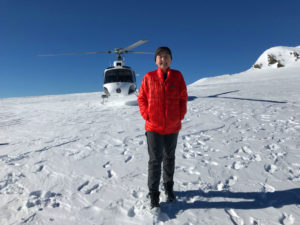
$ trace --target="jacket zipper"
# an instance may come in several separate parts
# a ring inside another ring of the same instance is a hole
[[[165,92],[165,88],[166,86],[164,81],[163,86],[163,102],[164,116],[164,126],[163,126],[165,131],[166,128],[166,122],[167,118],[166,111],[166,105]]]

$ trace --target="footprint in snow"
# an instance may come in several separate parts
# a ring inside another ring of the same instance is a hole
[[[206,165],[210,165],[217,166],[220,164],[214,161],[202,159],[201,162]]]
[[[128,210],[127,215],[129,217],[135,217],[136,213],[135,215],[135,207],[134,206],[132,207]]]
[[[265,171],[271,173],[271,174],[275,172],[277,170],[277,166],[272,164],[269,164],[264,166]]]
[[[253,154],[253,159],[258,162],[260,162],[262,160],[260,155],[259,154],[255,154],[254,156]]]
[[[185,151],[187,151],[193,148],[193,147],[190,143],[186,142],[185,144],[184,142],[184,147]]]
[[[107,176],[108,178],[112,178],[117,175],[116,174],[113,170],[112,170],[108,170],[107,172]]]
[[[44,165],[40,165],[35,172],[36,173],[40,172],[44,169]]]
[[[250,221],[250,225],[257,225],[261,224],[260,220],[254,218],[250,216],[249,221]]]
[[[248,155],[252,154],[252,150],[248,147],[246,146],[244,146],[241,148],[242,150],[245,154],[250,154]]]
[[[59,202],[62,197],[62,194],[49,191],[47,191],[44,195],[41,190],[37,190],[30,193],[26,205],[27,209],[28,208],[38,207],[38,210],[41,211],[46,207],[51,206],[49,207],[56,208],[60,207],[60,202]]]
[[[95,184],[95,185],[87,190],[86,190],[85,194],[89,195],[90,194],[91,194],[96,191],[99,187],[99,184]]]
[[[268,144],[270,145],[265,146],[266,149],[274,151],[280,149],[280,146],[274,143],[272,144]]]
[[[276,190],[274,187],[265,183],[266,184],[262,184],[263,188],[262,186],[262,192],[266,193],[267,192],[275,192]]]
[[[236,183],[238,179],[238,177],[236,176],[232,176],[228,179],[224,181],[226,182],[222,183],[221,181],[218,183],[216,187],[218,191],[222,191],[228,189],[235,184],[236,184]]]
[[[89,181],[85,181],[84,183],[80,185],[77,189],[77,191],[81,191],[83,188],[89,184]]]
[[[198,171],[197,171],[195,167],[191,167],[188,169],[188,173],[192,175],[199,175],[202,174]]]
[[[286,213],[283,213],[283,214],[280,220],[280,223],[284,225],[291,225],[295,223],[295,218],[291,213],[290,215]]]
[[[237,161],[232,164],[232,169],[239,170],[243,168],[245,166],[239,161]]]
[[[90,183],[89,181],[85,181],[84,183],[79,186],[78,185],[77,191],[80,191],[78,192],[82,191],[86,194],[88,195],[93,193],[96,192],[100,185],[99,184],[95,184],[95,185],[89,188],[88,187],[89,183]]]
[[[109,161],[107,162],[101,167],[106,168],[110,166],[110,162]]]
[[[123,153],[122,151],[121,154],[122,155],[126,155],[128,151],[126,150],[128,149],[124,149]]]
[[[139,191],[133,190],[132,195],[133,197],[139,199],[143,197],[143,192]]]
[[[129,156],[125,159],[125,163],[126,163],[132,160],[133,158],[133,156]]]
[[[24,190],[24,187],[20,185],[18,181],[23,178],[25,178],[25,175],[22,173],[8,173],[4,179],[0,180],[0,194],[23,194]]]
[[[239,216],[238,215],[234,210],[235,209],[225,209],[225,211],[229,216],[231,220],[234,224],[241,225],[245,224],[243,219]]]
[[[296,170],[295,170],[291,167],[289,167],[288,170],[289,171],[289,175],[288,179],[294,181],[300,181],[300,170],[299,168]],[[299,167],[298,165],[296,166]]]

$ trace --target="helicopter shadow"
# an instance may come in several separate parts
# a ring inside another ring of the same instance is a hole
[[[129,101],[125,102],[125,105],[132,106],[138,106],[138,102],[135,100],[131,101]],[[188,101],[193,101],[199,97],[196,96],[188,96]]]
[[[187,99],[190,101],[192,101],[198,98],[220,98],[227,99],[238,100],[247,101],[262,102],[273,103],[284,104],[288,102],[286,101],[281,101],[273,100],[263,99],[245,98],[237,97],[233,97],[221,96],[223,95],[231,93],[239,92],[241,90],[232,90],[234,91],[229,91],[212,95],[206,96],[201,96],[199,97],[195,96],[191,96]]]
[[[199,96],[201,97],[195,96],[188,96],[188,102],[194,101],[195,100],[199,98],[219,98],[228,99],[239,100],[248,101],[263,102],[274,103],[283,104],[288,102],[286,101],[278,101],[274,100],[260,99],[247,98],[235,97],[231,97],[221,96],[223,95],[231,93],[239,92],[241,90],[235,90],[231,91],[223,92],[222,93],[206,96]],[[132,106],[138,106],[138,102],[135,100],[133,101],[129,101],[125,102],[125,105]]]
[[[190,101],[188,102],[193,101],[199,97],[196,96],[188,96],[188,101]]]
[[[161,207],[164,213],[166,213],[170,219],[174,219],[178,214],[190,209],[239,209],[243,210],[256,209],[262,209],[270,207],[279,208],[289,205],[300,205],[300,188],[271,192],[241,192],[219,191],[212,191],[206,192],[199,190],[182,191],[174,192],[177,197],[178,201],[172,203],[172,207],[168,207],[168,203],[165,202],[161,203]],[[202,198],[224,198],[224,201],[209,201]],[[191,203],[191,199],[195,199],[197,197],[202,200],[197,200]],[[229,201],[228,198],[235,199],[234,201]]]
[[[9,145],[9,143],[0,143],[0,147],[1,146]]]
[[[133,101],[129,101],[125,102],[125,105],[130,106],[138,106],[138,102],[135,100]],[[196,96],[188,96],[188,101],[193,101],[199,97]]]

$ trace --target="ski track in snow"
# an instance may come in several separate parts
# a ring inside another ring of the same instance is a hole
[[[161,195],[161,211],[155,215],[150,212],[148,194],[146,183],[148,154],[143,121],[135,104],[127,105],[116,103],[100,104],[100,93],[37,97],[18,99],[0,99],[0,197],[0,224],[183,224],[187,225],[202,224],[285,224],[297,224],[300,220],[299,208],[300,196],[299,188],[300,180],[299,146],[300,112],[298,100],[291,99],[286,103],[276,103],[265,100],[272,97],[276,100],[286,99],[290,96],[299,96],[294,89],[280,99],[278,92],[261,94],[273,91],[262,84],[255,87],[248,83],[232,87],[230,83],[226,85],[189,86],[189,95],[194,97],[188,104],[188,112],[183,122],[183,128],[179,136],[176,155],[175,188],[177,201],[171,204],[165,202],[163,189]]]

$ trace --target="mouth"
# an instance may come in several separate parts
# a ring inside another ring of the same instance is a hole
[[[166,63],[161,63],[158,65],[163,66],[165,66],[163,67],[168,66]]]

